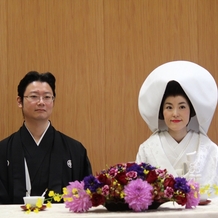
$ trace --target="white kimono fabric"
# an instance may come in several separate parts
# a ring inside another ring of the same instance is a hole
[[[200,134],[191,131],[187,134],[188,136],[188,140],[185,136],[185,145],[182,141],[177,145],[184,149],[178,156],[174,156],[170,157],[166,152],[164,147],[167,146],[167,141],[164,136],[167,132],[157,132],[150,136],[145,142],[140,145],[136,160],[137,163],[145,162],[162,169],[167,169],[169,173],[176,177],[181,176],[188,178],[192,178],[192,175],[200,175],[199,181],[201,185],[211,184],[209,185],[217,184],[218,180],[218,152],[217,145],[212,142],[209,138],[204,135],[200,133]],[[185,155],[194,151],[196,147],[197,154],[192,166],[190,168],[190,163]],[[166,139],[173,140],[169,134]],[[173,145],[178,142],[174,142]]]
[[[167,169],[169,173],[173,174],[175,176],[191,177],[194,174],[200,176],[200,184],[218,184],[218,147],[208,138],[207,133],[217,105],[217,101],[218,97],[217,92],[217,86],[215,81],[211,74],[204,68],[194,63],[187,61],[172,61],[158,67],[148,75],[140,90],[139,95],[138,104],[140,113],[145,122],[153,133],[144,143],[140,145],[136,160],[137,163],[142,162],[146,162],[158,167]],[[177,81],[182,87],[192,104],[194,108],[196,115],[192,117],[187,128],[189,132],[183,140],[178,144],[168,133],[166,123],[162,120],[158,119],[160,106],[164,92],[168,82],[173,80]],[[189,156],[189,154],[194,154],[193,156]]]

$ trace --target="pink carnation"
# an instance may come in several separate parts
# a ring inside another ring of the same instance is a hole
[[[129,171],[131,172],[127,172],[126,175],[127,177],[133,179],[137,178],[137,172],[133,171]]]
[[[148,209],[148,206],[152,204],[152,193],[153,187],[146,181],[141,180],[143,179],[137,179],[132,181],[127,185],[125,186],[124,191],[125,196],[124,198],[126,203],[128,203],[129,207],[135,211],[142,211]]]
[[[105,196],[109,195],[109,186],[108,185],[104,185],[102,188],[102,194]]]
[[[166,189],[164,191],[164,197],[168,198],[172,198],[174,193],[174,190],[170,187],[166,187]]]
[[[109,174],[112,176],[116,176],[118,172],[118,169],[114,168],[112,168],[109,170]]]

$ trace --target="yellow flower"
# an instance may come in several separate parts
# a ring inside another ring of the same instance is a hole
[[[78,198],[79,198],[78,189],[77,188],[73,188],[72,191],[73,196],[77,197]]]
[[[121,191],[120,195],[121,199],[123,199],[125,195],[123,191]]]
[[[86,189],[86,193],[90,195],[91,195],[91,193],[90,189]]]
[[[51,202],[49,200],[46,204],[46,206],[47,208],[51,208]]]
[[[34,210],[35,213],[38,213],[39,211],[38,207],[37,209],[36,207]]]
[[[31,211],[29,208],[28,211],[27,209],[25,213],[29,214]]]
[[[49,191],[49,192],[48,196],[51,197],[53,197],[55,195],[54,191]]]
[[[208,184],[208,185],[201,186],[200,189],[200,194],[207,194],[208,196],[209,197],[214,194],[217,195],[218,195],[218,185],[215,184],[213,185],[212,186]]]
[[[50,191],[48,195],[48,196],[54,200],[54,201],[59,202],[61,201],[63,195],[61,194],[55,193],[54,191]],[[66,194],[67,190],[68,189],[64,188],[63,189],[64,194]],[[46,199],[49,200],[51,199]]]
[[[149,170],[144,170],[144,174],[148,174],[149,172]]]
[[[31,208],[31,204],[26,204],[26,209],[30,209]]]
[[[200,188],[200,194],[203,194],[208,192],[210,188],[210,187],[209,183],[208,185],[202,186]]]
[[[64,202],[67,202],[65,201],[69,202],[73,201],[73,198],[69,197],[68,198],[64,198]]]
[[[61,196],[59,195],[55,195],[54,197],[54,201],[59,202],[61,201]]]
[[[43,207],[42,206],[42,200],[40,199],[38,199],[36,203],[36,206],[39,208]]]
[[[72,193],[73,195],[78,194],[78,189],[77,188],[73,188],[72,191]]]
[[[63,194],[66,195],[68,194],[67,188],[65,186],[63,189]]]
[[[218,195],[218,185],[214,184],[213,187],[215,190],[215,194]]]

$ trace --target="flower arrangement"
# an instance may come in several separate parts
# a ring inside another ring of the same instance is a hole
[[[101,205],[105,206],[111,203],[123,203],[128,205],[128,207],[134,211],[143,211],[148,209],[154,202],[163,203],[169,201],[175,202],[188,208],[192,208],[198,205],[200,198],[199,184],[192,180],[189,181],[184,178],[178,177],[174,178],[171,174],[168,174],[166,169],[162,170],[145,163],[138,164],[136,163],[123,163],[112,166],[107,169],[103,170],[95,176],[92,175],[85,177],[83,181],[78,181],[70,182],[68,186],[64,188],[62,197],[67,208],[73,212],[87,212],[91,207],[95,207]]]

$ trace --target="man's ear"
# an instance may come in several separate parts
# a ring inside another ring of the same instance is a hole
[[[22,108],[23,104],[20,96],[17,96],[17,103],[19,108]]]

